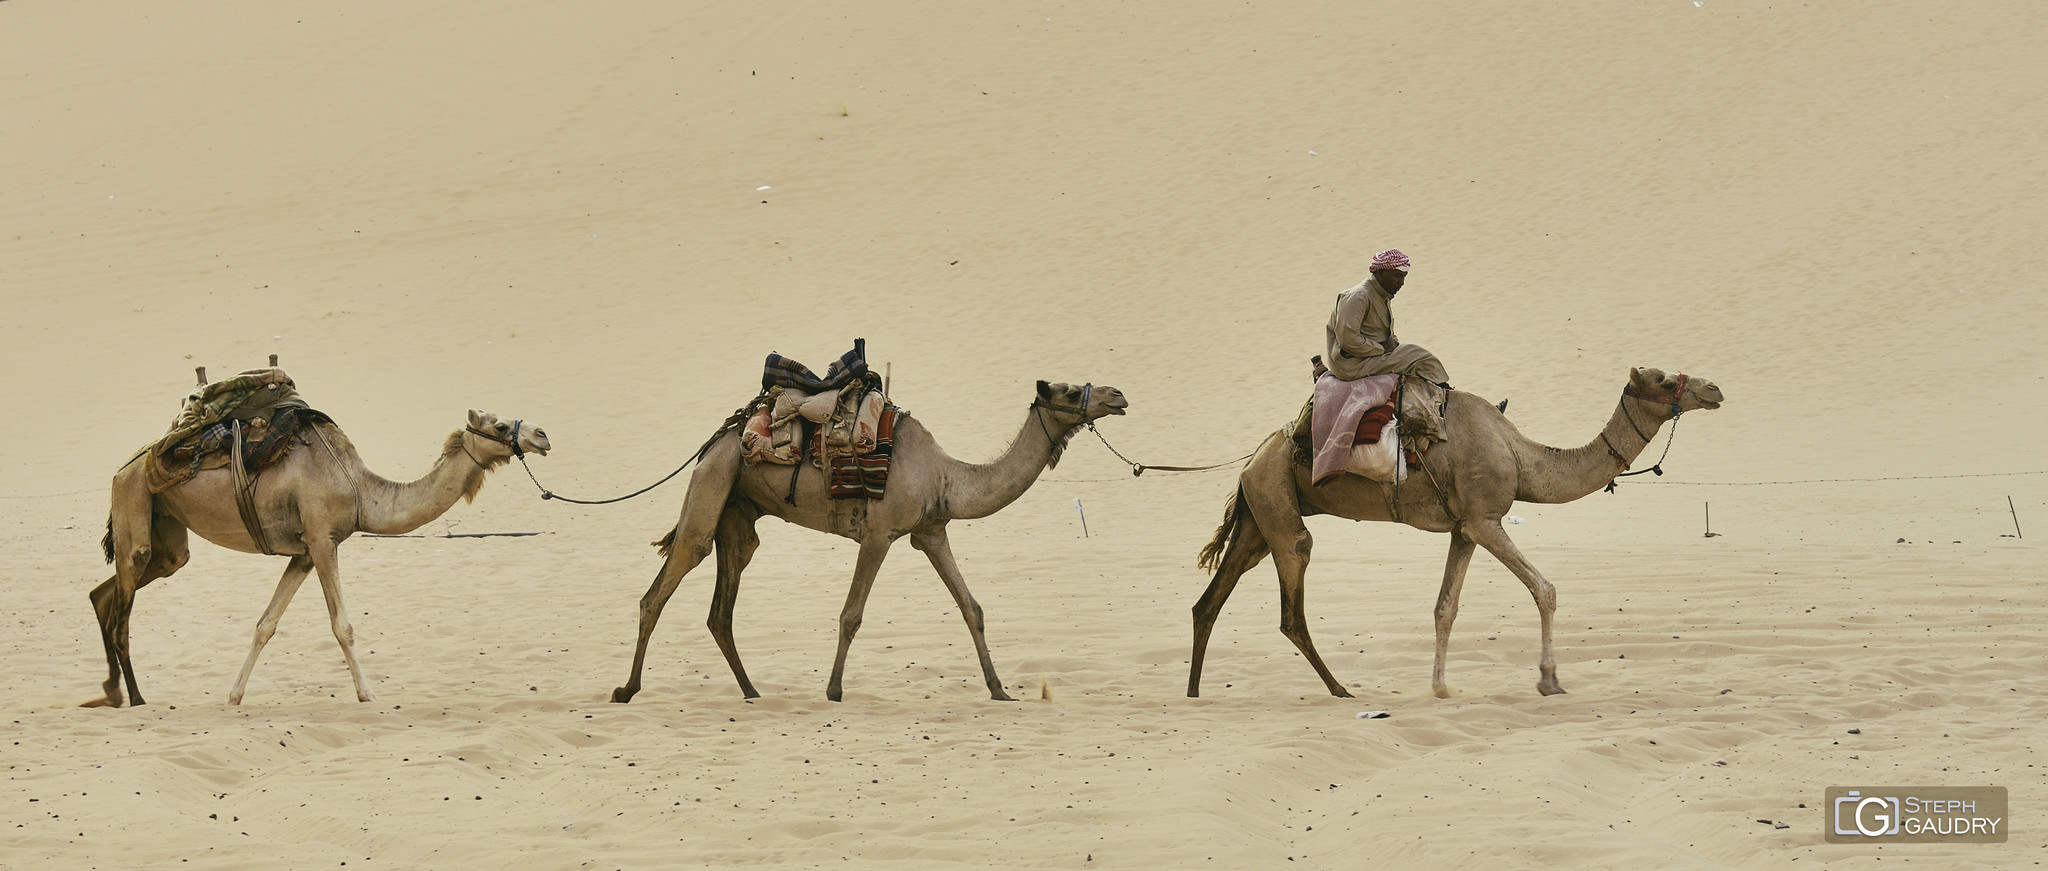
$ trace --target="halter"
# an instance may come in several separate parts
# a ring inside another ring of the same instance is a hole
[[[466,431],[483,439],[507,446],[511,451],[514,457],[524,462],[524,451],[518,442],[520,431],[523,425],[523,420],[515,420],[513,422],[509,437],[500,437],[494,434],[469,426],[465,426]],[[481,467],[483,465],[470,455],[471,460]],[[464,453],[468,454],[466,444]]]
[[[1668,454],[1675,437],[1677,423],[1683,412],[1680,402],[1689,384],[1689,376],[1678,372],[1676,389],[1669,395],[1648,393],[1637,389],[1632,382],[1622,390],[1624,396],[1660,403],[1668,403],[1670,409],[1673,426],[1667,437],[1667,445],[1657,462],[1650,468],[1633,472],[1626,471],[1630,462],[1618,452],[1603,432],[1601,438],[1612,458],[1616,460],[1618,467],[1616,478],[1652,472],[1659,476],[1663,474],[1661,463]],[[1642,431],[1625,403],[1620,403],[1624,416],[1647,447],[1653,439]],[[1611,493],[1617,485],[1611,480],[1605,489]]]
[[[1035,397],[1031,405],[1036,408],[1044,408],[1048,410],[1074,413],[1085,418],[1092,398],[1092,383],[1087,383],[1081,389],[1081,395],[1078,407],[1072,408],[1055,406],[1047,401],[1042,397]]]
[[[1042,397],[1035,397],[1030,407],[1035,409],[1042,408],[1047,410],[1074,413],[1082,418],[1082,425],[1088,425],[1087,414],[1092,395],[1092,382],[1082,385],[1079,408],[1070,408],[1055,406]],[[1056,448],[1059,446],[1059,440],[1053,437],[1042,415],[1035,415],[1049,441],[1054,443]]]
[[[1674,392],[1668,396],[1638,391],[1633,383],[1625,387],[1623,393],[1626,396],[1663,403],[1668,403],[1674,420],[1682,415],[1680,400],[1688,387],[1689,376],[1680,372],[1677,376],[1677,386]]]

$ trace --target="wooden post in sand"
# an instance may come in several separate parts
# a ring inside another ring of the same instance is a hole
[[[204,386],[208,383],[206,374],[206,370],[204,366],[195,367],[198,386]]]
[[[892,370],[892,363],[885,363],[885,373],[883,394],[886,399],[890,394],[890,389]]]
[[[277,354],[271,354],[269,357],[269,366],[273,368],[278,367],[279,358]]]

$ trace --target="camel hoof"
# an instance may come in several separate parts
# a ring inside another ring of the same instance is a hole
[[[1354,698],[1353,694],[1341,687],[1332,688],[1332,694],[1334,697],[1345,698]]]
[[[81,703],[79,707],[87,708],[106,707],[120,707],[122,703],[121,699],[116,699],[102,696],[103,697]]]
[[[1439,699],[1448,699],[1454,696],[1453,690],[1446,685],[1439,685],[1433,688],[1433,696]]]
[[[612,703],[626,703],[630,701],[635,692],[625,687],[620,687],[614,689],[610,699]]]
[[[999,701],[1012,702],[1017,700],[1004,692],[998,690],[992,693],[991,699],[995,701]]]
[[[1564,694],[1567,693],[1555,680],[1546,682],[1540,682],[1537,687],[1540,693],[1545,696]]]

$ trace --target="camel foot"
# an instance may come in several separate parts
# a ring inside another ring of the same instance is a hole
[[[118,698],[104,697],[80,703],[79,707],[89,708],[102,707],[121,707],[123,702]]]
[[[992,692],[991,699],[997,701],[1017,701],[1001,689],[997,689]]]
[[[1545,696],[1565,694],[1566,692],[1554,677],[1539,682],[1537,688],[1541,694]]]
[[[1433,689],[1433,697],[1440,699],[1448,699],[1453,697],[1455,693],[1451,688],[1446,685],[1436,685]]]
[[[1354,696],[1347,690],[1341,687],[1331,687],[1331,693],[1334,697],[1345,698],[1353,698]]]
[[[636,691],[627,687],[619,687],[614,690],[611,695],[610,701],[614,703],[625,703],[630,702]]]

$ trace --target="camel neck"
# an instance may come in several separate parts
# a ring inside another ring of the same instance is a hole
[[[1640,456],[1666,419],[1639,400],[1623,398],[1598,436],[1584,446],[1572,449],[1558,449],[1530,443],[1517,453],[1520,471],[1516,500],[1535,503],[1559,503],[1573,501],[1605,487]]]
[[[1075,425],[1061,423],[1047,410],[1033,405],[1019,431],[1001,457],[987,464],[961,464],[946,475],[944,504],[948,516],[959,519],[972,519],[991,515],[1019,498],[1049,465],[1056,445],[1064,441]]]
[[[359,525],[363,531],[379,534],[394,535],[410,532],[445,513],[458,499],[473,498],[488,470],[462,449],[462,434],[459,430],[449,438],[448,447],[425,476],[410,482],[393,482],[363,468],[358,459],[356,466],[361,489],[359,496]]]

